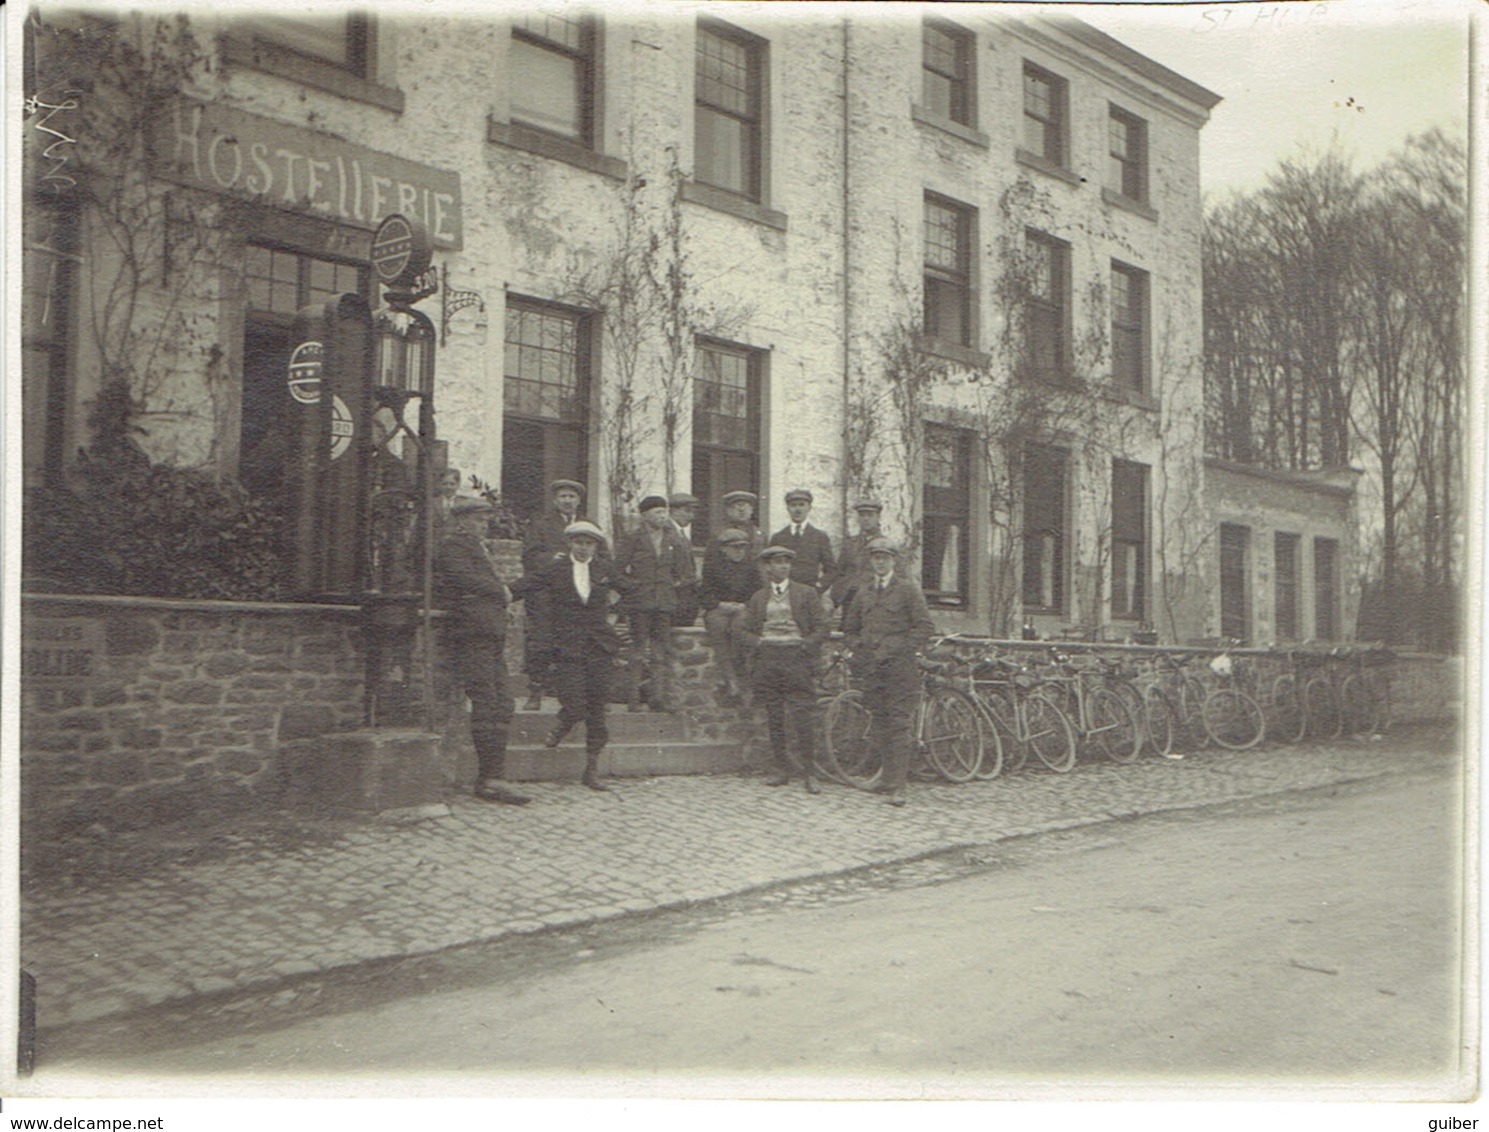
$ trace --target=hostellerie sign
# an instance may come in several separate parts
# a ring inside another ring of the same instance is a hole
[[[437,247],[460,248],[462,239],[459,175],[358,146],[306,129],[283,124],[222,105],[178,100],[167,114],[155,140],[161,175],[193,188],[250,197],[276,207],[315,214],[363,229],[375,229],[389,214],[400,213],[420,221]]]

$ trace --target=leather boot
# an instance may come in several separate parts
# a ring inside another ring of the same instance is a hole
[[[599,779],[597,767],[599,755],[598,751],[587,752],[586,761],[586,766],[581,778],[582,784],[591,790],[599,792],[607,792],[610,788]]]
[[[472,731],[472,741],[478,758],[478,775],[474,795],[482,800],[513,805],[526,805],[531,799],[508,789],[502,784],[505,757],[508,740],[508,729],[503,725],[486,730]]]

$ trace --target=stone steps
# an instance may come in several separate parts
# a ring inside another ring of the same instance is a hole
[[[601,775],[611,777],[641,777],[729,773],[745,769],[745,754],[737,743],[716,741],[648,742],[612,742],[601,753],[598,768]],[[584,725],[577,725],[560,747],[551,749],[536,745],[508,745],[504,777],[511,781],[577,781],[583,771],[585,759],[583,744]]]
[[[624,705],[612,705],[605,716],[611,742],[616,744],[643,743],[660,744],[687,743],[691,738],[686,717],[679,714],[646,711],[630,713]],[[534,712],[518,710],[509,725],[509,745],[514,746],[530,745],[539,747],[557,722],[557,709]],[[574,727],[564,739],[563,746],[583,746],[584,726],[580,724]],[[544,704],[552,704],[554,700],[548,699]]]

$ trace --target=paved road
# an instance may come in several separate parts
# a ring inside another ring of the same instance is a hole
[[[151,1076],[211,1073],[261,1084],[279,1075],[450,1073],[461,1075],[605,1075],[626,1092],[666,1091],[668,1080],[749,1074],[728,1087],[742,1092],[857,1094],[870,1085],[912,1095],[1026,1093],[1045,1085],[1342,1087],[1347,1095],[1463,1096],[1459,1055],[1462,852],[1455,776],[1442,766],[1296,794],[1278,795],[1014,840],[846,881],[814,884],[713,909],[554,935],[489,957],[459,988],[363,1006],[276,1030],[82,1063],[54,1058],[48,1073],[56,1085],[87,1069]]]

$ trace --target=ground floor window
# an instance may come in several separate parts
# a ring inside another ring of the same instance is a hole
[[[1334,538],[1314,538],[1315,637],[1324,640],[1336,640],[1339,635],[1338,604],[1338,542]]]
[[[1141,620],[1146,619],[1147,553],[1146,514],[1147,504],[1148,466],[1123,460],[1114,460],[1112,467],[1111,614],[1114,619]]]
[[[1024,449],[1023,486],[1022,560],[1023,572],[1022,605],[1025,613],[1062,614],[1065,606],[1064,574],[1065,570],[1066,486],[1067,454],[1062,450],[1043,445],[1031,444]]]
[[[508,299],[505,318],[504,417],[501,492],[506,503],[522,518],[532,518],[546,507],[546,484],[560,478],[587,483],[588,419],[591,361],[589,316],[569,309],[525,300]]]
[[[702,502],[690,531],[695,544],[704,545],[724,521],[722,497],[730,491],[745,490],[759,494],[761,454],[761,406],[765,355],[760,351],[712,340],[698,342],[696,375],[693,388],[692,438],[692,493]]]
[[[1228,640],[1250,641],[1250,623],[1247,584],[1250,541],[1250,529],[1243,525],[1222,523],[1219,533],[1220,573],[1220,634]]]
[[[1289,641],[1298,639],[1298,567],[1299,535],[1276,531],[1274,538],[1275,624],[1277,640]]]
[[[971,499],[971,436],[966,430],[927,424],[925,428],[922,514],[923,521],[922,587],[930,603],[946,606],[965,606],[968,601],[968,579]]]

